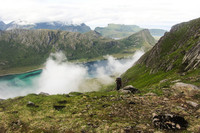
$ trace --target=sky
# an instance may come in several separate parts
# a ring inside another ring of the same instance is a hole
[[[138,25],[145,28],[160,28],[164,29],[169,30],[171,26],[178,23],[188,21],[200,17],[200,0],[0,0],[0,19],[6,23],[8,23],[14,20],[22,20],[27,21],[31,23],[37,22],[52,21],[62,21],[77,24],[84,23],[88,25],[93,29],[96,27],[104,27],[111,23],[119,24]]]

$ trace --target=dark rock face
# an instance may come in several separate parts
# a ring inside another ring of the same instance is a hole
[[[59,111],[60,110],[61,110],[67,106],[61,105],[54,105],[53,107],[54,109]]]
[[[63,101],[58,101],[59,104],[66,104],[68,102],[65,100],[61,100]]]
[[[169,114],[161,114],[159,115],[153,114],[153,118],[152,122],[155,128],[157,128],[165,130],[177,130],[186,129],[188,125],[188,123],[183,117],[175,115]]]

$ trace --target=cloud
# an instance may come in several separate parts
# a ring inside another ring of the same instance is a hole
[[[154,0],[114,0],[78,0],[74,1],[66,0],[30,0],[7,0],[1,2],[0,9],[0,15],[2,19],[8,22],[12,20],[20,19],[29,21],[33,22],[46,21],[52,21],[56,20],[67,21],[72,21],[76,23],[84,22],[89,25],[93,28],[97,26],[105,26],[109,23],[122,23],[126,24],[149,25],[158,25],[171,26],[176,23],[180,22],[185,21],[199,17],[200,7],[199,9],[200,1],[198,0],[183,1],[181,0],[170,0],[166,1]],[[166,21],[168,23],[162,23]]]
[[[46,92],[50,94],[57,94],[68,93],[74,91],[79,91],[79,87],[82,82],[83,82],[85,78],[87,73],[87,69],[80,65],[69,63],[63,53],[54,53],[56,54],[51,54],[49,58],[46,63],[46,67],[44,68],[38,81],[39,83],[39,88],[37,91],[37,93],[44,92]]]
[[[2,77],[0,80],[0,98],[9,98],[18,96],[22,96],[26,95],[30,93],[36,93],[45,92],[51,94],[65,94],[70,92],[77,91],[82,92],[95,91],[99,90],[103,86],[108,85],[114,83],[115,77],[119,76],[128,69],[138,60],[140,56],[144,53],[138,50],[132,57],[128,59],[118,60],[115,59],[111,56],[107,56],[107,61],[105,60],[94,63],[90,68],[83,65],[79,64],[69,63],[63,53],[58,53],[52,54],[47,60],[44,68],[41,74],[37,74],[33,76],[33,72],[29,74],[22,74],[18,76],[11,76],[10,78]]]

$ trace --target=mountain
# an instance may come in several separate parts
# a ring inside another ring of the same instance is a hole
[[[134,33],[139,31],[145,28],[142,28],[136,25],[131,25],[115,24],[108,24],[108,26],[106,27],[97,27],[96,26],[95,31],[99,32],[102,36],[116,39],[127,37]],[[167,30],[157,29],[149,29],[150,32],[152,36],[163,36],[166,31]]]
[[[142,30],[133,34],[130,36],[120,40],[118,40],[122,42],[131,46],[133,45],[137,48],[141,48],[145,51],[149,50],[150,49],[155,45],[156,41],[151,35],[148,29],[143,29],[145,30]],[[131,50],[131,48],[127,48],[130,50]]]
[[[73,32],[78,32],[83,33],[87,32],[91,30],[89,26],[88,26],[83,23],[79,25],[66,23],[64,22],[57,21],[47,22],[32,23],[25,21],[20,20],[16,21],[13,21],[9,23],[4,25],[4,29],[3,30],[21,29],[44,29],[61,30]]]
[[[122,38],[127,37],[134,33],[139,31],[143,29],[138,26],[134,25],[129,25],[113,24],[108,24],[108,26],[106,27],[97,27],[96,26],[95,31],[99,32],[102,36],[112,38]]]
[[[171,30],[163,36],[153,48],[145,54],[137,61],[136,65],[129,69],[123,76],[126,84],[131,84],[139,88],[149,88],[155,85],[159,85],[160,80],[166,80],[168,84],[172,84],[172,80],[178,80],[183,81],[187,83],[192,83],[196,85],[200,86],[200,79],[199,75],[200,71],[200,60],[199,62],[200,56],[200,18],[187,22],[186,22],[173,26]]]
[[[127,38],[120,40],[115,40],[107,38],[102,37],[98,32],[94,31],[90,31],[86,33],[82,34],[77,32],[72,32],[57,30],[34,30],[14,29],[16,30],[0,31],[0,69],[3,70],[14,68],[30,66],[35,66],[43,64],[48,57],[51,52],[62,51],[67,56],[68,60],[88,60],[101,57],[108,54],[133,54],[137,49],[141,49],[147,50],[152,47],[155,43],[155,41],[148,31],[149,30],[144,30],[134,34]]]
[[[4,30],[6,25],[3,21],[0,21],[0,30]]]

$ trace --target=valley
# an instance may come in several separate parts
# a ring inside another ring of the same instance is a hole
[[[198,133],[200,130],[200,43],[200,17],[189,21],[174,25],[169,32],[165,33],[157,42],[155,40],[147,29],[142,30],[122,39],[118,40],[104,37],[99,33],[95,31],[91,31],[81,34],[82,33],[54,30],[30,30],[18,29],[6,31],[0,31],[0,71],[25,67],[45,65],[45,69],[42,70],[41,82],[39,89],[31,94],[27,93],[17,97],[6,99],[0,99],[0,132],[68,132],[72,133],[81,132],[117,132],[124,133],[137,132],[162,133],[169,132]],[[93,64],[88,63],[88,69],[82,66],[81,63],[73,64],[72,61],[86,61],[100,59],[106,55],[117,55],[121,57],[132,54],[141,49],[146,53],[142,54],[138,58],[127,65],[126,69],[122,69],[126,63],[122,61],[116,60],[112,57],[108,57],[108,65],[104,65],[98,69],[99,75],[104,80],[98,89],[91,85],[97,85],[97,79],[92,72],[93,67],[104,64],[107,60],[98,61]],[[87,70],[90,70],[91,79],[86,81],[85,88],[81,91],[77,89],[82,82],[83,77],[87,74]],[[115,78],[119,76],[122,78],[122,85],[119,91],[116,90]],[[120,69],[114,67],[120,65]],[[109,69],[113,72],[105,71]],[[34,72],[29,74],[34,76]],[[23,80],[25,79],[21,74]]]

